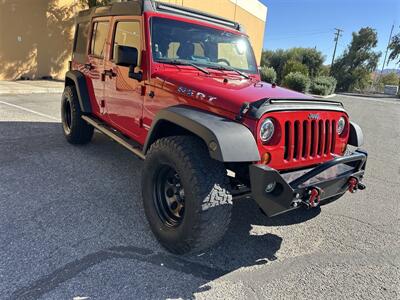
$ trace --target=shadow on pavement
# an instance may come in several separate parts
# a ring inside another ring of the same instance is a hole
[[[122,245],[120,239],[109,235],[112,245],[103,249],[94,247],[90,255],[82,249],[74,249],[81,257],[55,269],[51,272],[15,290],[10,297],[14,299],[36,299],[54,290],[61,285],[94,266],[113,259],[127,259],[141,262],[191,275],[198,279],[190,288],[180,289],[176,286],[173,293],[166,293],[164,298],[192,298],[194,293],[210,289],[207,283],[240,268],[265,264],[276,259],[275,254],[281,248],[282,238],[274,234],[267,233],[262,235],[252,234],[253,226],[280,226],[301,223],[317,216],[320,211],[296,211],[270,219],[262,214],[253,200],[249,199],[235,200],[232,219],[228,232],[220,244],[206,252],[196,255],[179,257],[170,254],[156,246],[152,248],[131,242]],[[76,147],[69,145],[62,137],[60,123],[7,122],[0,122],[0,152],[9,146],[14,152],[2,158],[12,167],[23,156],[34,156],[40,170],[40,159],[47,159],[46,166],[54,171],[53,186],[64,184],[56,181],[69,176],[79,168],[83,170],[96,168],[101,170],[93,176],[101,178],[111,177],[116,183],[110,186],[111,190],[105,189],[98,178],[92,178],[89,183],[84,182],[85,174],[77,175],[75,186],[85,186],[85,198],[90,208],[88,212],[93,218],[92,224],[83,222],[80,226],[87,224],[88,228],[80,228],[81,232],[93,230],[90,225],[101,230],[105,225],[99,221],[111,218],[110,223],[123,223],[121,235],[130,235],[132,230],[143,230],[140,234],[154,240],[148,227],[134,228],[132,217],[145,221],[141,206],[140,177],[142,162],[130,158],[131,154],[118,145],[101,135],[96,135],[92,145]],[[81,197],[66,197],[63,201],[63,208],[52,212],[56,215],[41,216],[42,228],[54,233],[70,230],[63,223],[63,215],[68,215],[68,210],[83,204]],[[68,245],[76,243],[76,234],[80,240],[79,233],[67,234],[61,243]],[[103,206],[110,207],[112,214],[107,213]],[[55,151],[63,158],[58,161],[55,155]],[[33,214],[24,216],[27,219],[34,219]],[[45,247],[40,251],[49,251]],[[74,164],[70,169],[65,167]],[[47,178],[42,182],[45,186]],[[131,195],[135,195],[134,202]],[[159,277],[164,276],[161,271]],[[55,198],[56,202],[62,200]],[[98,242],[101,246],[100,236]],[[38,201],[42,199],[38,195]],[[3,249],[7,253],[7,247]]]

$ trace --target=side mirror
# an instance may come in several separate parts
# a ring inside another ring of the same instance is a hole
[[[136,80],[141,81],[142,79],[142,72],[135,72],[135,68],[137,67],[138,63],[138,52],[137,48],[126,46],[118,45],[116,50],[115,53],[115,61],[116,65],[120,66],[129,67],[129,77]]]

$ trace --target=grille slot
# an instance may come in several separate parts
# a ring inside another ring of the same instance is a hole
[[[291,125],[289,121],[288,120],[285,124],[285,149],[284,158],[285,160],[289,160],[289,154],[290,148],[292,143],[290,139],[291,135]]]
[[[308,138],[307,133],[308,122],[306,120],[304,121],[303,122],[303,131],[302,129],[303,135],[303,141],[302,154],[302,158],[304,158],[306,157],[308,152],[307,151],[308,147],[307,149]]]
[[[325,144],[324,153],[327,154],[329,153],[331,144],[330,134],[330,130],[331,126],[330,127],[330,122],[331,121],[327,120],[325,122],[325,131],[327,134],[325,136]]]
[[[324,125],[322,120],[321,119],[318,123],[319,136],[318,151],[318,155],[320,156],[324,153],[322,153],[324,146],[325,140],[324,136],[325,134],[324,129]]]
[[[300,123],[299,121],[295,121],[294,126],[294,145],[293,156],[295,159],[299,159],[299,154],[301,150],[301,145],[300,141],[302,140],[300,127]]]
[[[284,125],[284,137],[285,144],[284,159],[288,161],[304,159],[310,160],[329,155],[329,154],[334,152],[335,148],[335,143],[336,133],[335,131],[336,125],[334,120],[298,120],[294,121],[286,121]]]
[[[316,153],[316,145],[317,147],[316,140],[316,134],[317,136],[316,127],[316,121],[313,120],[311,123],[311,147],[310,156],[314,157]]]
[[[331,152],[333,153],[335,149],[335,145],[336,141],[335,137],[336,135],[336,123],[333,119],[332,123],[331,132]]]

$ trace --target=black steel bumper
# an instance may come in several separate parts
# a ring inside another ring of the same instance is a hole
[[[308,170],[304,170],[288,173],[281,173],[264,165],[250,165],[250,175],[252,196],[264,212],[269,216],[274,216],[296,208],[303,204],[309,207],[314,207],[341,196],[348,190],[352,191],[366,188],[361,182],[365,171],[367,157],[367,153],[358,149],[356,152],[348,156],[339,157]]]

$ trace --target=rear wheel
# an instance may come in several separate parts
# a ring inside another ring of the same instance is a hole
[[[220,240],[226,231],[230,223],[232,204],[232,197],[229,191],[229,183],[223,163],[211,159],[204,143],[195,137],[187,136],[178,136],[160,139],[152,145],[146,157],[142,181],[142,190],[145,212],[151,228],[160,243],[169,251],[176,254],[201,251],[211,246]]]
[[[90,142],[92,138],[94,130],[93,126],[88,124],[81,118],[82,114],[76,90],[74,86],[66,86],[63,93],[62,97],[61,108],[61,115],[63,130],[64,135],[69,143],[74,144],[85,144]]]

